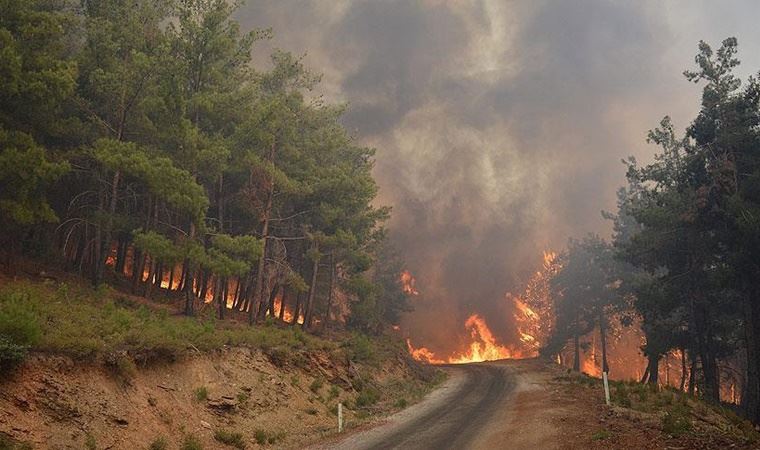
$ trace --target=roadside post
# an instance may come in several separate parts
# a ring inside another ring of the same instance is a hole
[[[338,403],[338,431],[340,434],[343,430],[343,418],[342,403]]]
[[[603,373],[603,380],[605,395],[605,399],[607,406],[610,406],[610,395],[608,379],[608,374],[605,370]]]

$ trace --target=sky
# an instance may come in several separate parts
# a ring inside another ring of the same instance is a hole
[[[479,313],[504,343],[516,339],[506,292],[516,293],[538,267],[544,250],[561,251],[569,237],[580,237],[590,232],[608,236],[611,228],[599,212],[615,209],[615,191],[625,183],[623,159],[630,155],[646,162],[655,150],[645,142],[646,133],[668,114],[682,130],[699,109],[700,88],[684,79],[682,72],[691,68],[700,38],[717,48],[725,37],[738,37],[742,65],[738,72],[745,77],[760,70],[760,2],[749,0],[592,1],[492,0],[248,0],[235,15],[244,29],[272,27],[274,37],[254,50],[258,67],[266,67],[268,55],[275,48],[302,55],[308,68],[323,75],[318,92],[330,101],[349,104],[344,123],[360,143],[377,149],[375,175],[381,189],[377,203],[392,206],[391,237],[417,281],[416,311],[406,316],[402,325],[413,341],[440,352],[452,352],[468,338],[462,324],[471,313]]]

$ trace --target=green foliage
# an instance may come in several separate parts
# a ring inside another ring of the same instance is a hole
[[[207,387],[203,386],[197,388],[193,391],[194,397],[196,401],[200,402],[204,401],[208,399],[208,391]]]
[[[359,362],[375,362],[377,355],[374,343],[368,336],[356,332],[347,342],[347,348],[350,359]]]
[[[14,225],[26,226],[42,222],[54,222],[59,219],[47,201],[46,196],[47,189],[69,169],[68,164],[51,162],[46,155],[45,150],[33,141],[32,137],[23,133],[5,130],[0,123],[0,188],[0,224],[9,220]]]
[[[605,429],[601,429],[592,434],[591,439],[593,441],[597,441],[609,439],[612,435],[612,434],[609,430]]]
[[[60,288],[26,282],[16,282],[0,287],[0,326],[10,331],[33,349],[61,353],[80,358],[96,358],[111,354],[127,354],[137,362],[156,360],[173,360],[196,348],[202,351],[215,350],[227,345],[265,349],[281,348],[286,362],[300,350],[334,348],[333,344],[292,329],[251,327],[217,322],[215,326],[193,318],[168,316],[164,311],[152,311],[144,308],[117,304],[112,292],[106,292],[101,299],[96,297],[91,289],[68,285],[66,301],[60,298]]]
[[[31,346],[36,344],[40,341],[42,333],[39,318],[42,312],[37,305],[32,299],[30,295],[24,292],[2,291],[0,294],[0,335],[5,337],[10,341],[20,345]]]
[[[357,396],[355,402],[356,407],[360,408],[370,406],[375,404],[379,400],[380,396],[380,392],[375,388],[371,386],[365,386]]]
[[[34,450],[31,444],[27,442],[20,442],[12,439],[4,434],[0,433],[0,450]]]
[[[262,429],[256,429],[254,432],[254,437],[256,441],[259,445],[264,445],[267,443],[268,439],[268,435],[266,431]]]
[[[156,438],[150,445],[148,449],[149,450],[168,450],[169,446],[167,441],[163,436],[159,436],[161,437]]]
[[[214,439],[226,445],[234,447],[241,450],[245,448],[246,444],[242,433],[232,431],[223,429],[217,429],[214,433]]]
[[[203,446],[198,438],[191,434],[187,434],[184,438],[180,446],[180,450],[203,450]]]
[[[97,450],[97,442],[95,438],[91,434],[87,434],[86,436],[85,443],[85,448],[88,450]]]
[[[313,392],[318,394],[324,383],[324,379],[320,377],[316,377],[312,382],[309,387],[309,389]]]
[[[29,346],[19,344],[12,342],[7,336],[0,335],[0,369],[7,371],[11,369],[23,361],[27,354],[29,349]]]
[[[339,394],[339,389],[337,385],[331,385],[329,391],[328,396],[328,400],[331,400],[337,398]]]
[[[687,433],[692,430],[692,424],[689,415],[689,408],[680,404],[676,404],[666,410],[661,419],[661,424],[663,432],[672,436],[677,437]]]

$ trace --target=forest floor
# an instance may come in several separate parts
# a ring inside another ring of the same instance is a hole
[[[343,403],[346,428],[356,427],[415,403],[445,377],[441,371],[413,362],[402,343],[389,338],[369,339],[361,335],[333,333],[322,337],[304,333],[298,328],[271,322],[254,327],[204,318],[188,318],[177,315],[173,308],[151,304],[110,289],[94,290],[70,279],[18,280],[0,277],[0,321],[8,328],[37,335],[28,356],[13,370],[0,370],[0,449],[149,449],[298,448],[337,431],[337,403]]]

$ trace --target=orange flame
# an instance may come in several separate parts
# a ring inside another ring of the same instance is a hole
[[[409,295],[415,295],[413,296],[419,295],[419,291],[415,288],[416,280],[408,270],[403,270],[400,275],[400,279],[402,286],[402,291]]]
[[[506,301],[512,303],[513,316],[511,321],[516,325],[516,342],[510,346],[500,343],[487,325],[485,319],[477,314],[471,314],[464,324],[465,329],[469,330],[470,339],[463,349],[443,358],[425,347],[415,348],[408,339],[407,344],[410,353],[415,359],[435,364],[447,362],[454,364],[486,361],[502,359],[516,359],[536,356],[543,340],[549,335],[553,326],[553,306],[550,296],[550,279],[560,270],[556,252],[546,251],[543,254],[543,264],[541,269],[536,272],[526,284],[521,296],[506,295]],[[410,292],[417,294],[413,284],[415,280],[407,270],[401,273],[401,281],[407,286],[405,281],[409,281]]]
[[[465,328],[469,329],[471,340],[467,348],[463,351],[452,355],[445,359],[436,356],[435,353],[424,347],[417,348],[413,347],[409,339],[407,339],[407,345],[410,353],[414,359],[433,364],[441,364],[445,363],[458,364],[506,359],[520,358],[524,357],[519,350],[509,348],[498,343],[497,340],[483,318],[476,314],[472,314],[464,323]]]

